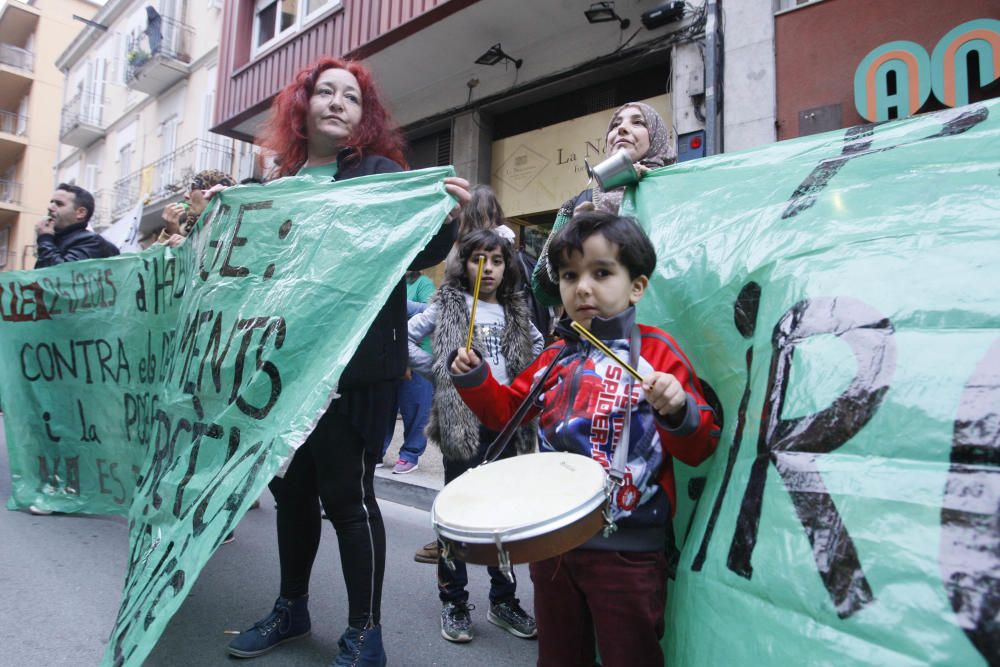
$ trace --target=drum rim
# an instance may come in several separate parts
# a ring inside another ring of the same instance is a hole
[[[433,528],[441,537],[452,540],[476,544],[493,544],[498,541],[504,542],[528,539],[538,537],[573,524],[589,515],[607,501],[609,494],[607,490],[603,488],[584,503],[559,515],[530,524],[500,529],[483,529],[453,526],[442,524],[438,519],[436,510],[437,499],[431,509],[431,519]]]

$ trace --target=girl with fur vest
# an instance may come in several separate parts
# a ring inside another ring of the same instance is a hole
[[[409,320],[409,349],[411,369],[431,379],[435,389],[427,431],[428,438],[438,443],[442,451],[446,484],[482,462],[486,449],[498,434],[483,427],[459,396],[452,383],[447,363],[449,354],[466,343],[479,258],[485,258],[474,327],[473,347],[485,355],[499,380],[504,383],[515,377],[535,359],[543,348],[543,337],[533,325],[520,286],[520,275],[511,244],[491,228],[472,232],[460,239],[456,261],[448,263],[444,282],[427,309]],[[468,603],[466,563],[454,559],[454,571],[439,556],[438,563],[439,596],[442,602],[441,629],[443,638],[455,642],[469,642],[472,638],[470,611],[475,607]],[[491,580],[488,620],[518,637],[530,638],[536,635],[535,620],[521,608],[516,597],[516,580],[510,583],[496,567],[488,567]],[[532,425],[521,427],[502,457],[535,450],[535,436]],[[429,354],[418,346],[427,335],[431,337],[433,354]]]

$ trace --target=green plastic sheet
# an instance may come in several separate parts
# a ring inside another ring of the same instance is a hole
[[[455,202],[442,185],[451,167],[359,178],[337,183],[306,177],[285,178],[265,185],[227,188],[176,252],[160,245],[138,254],[72,263],[36,271],[4,273],[0,286],[0,384],[12,478],[10,508],[41,507],[57,511],[127,515],[130,529],[129,562],[120,611],[103,660],[103,665],[140,665],[211,555],[296,447],[303,442],[335,393],[338,377],[392,289],[421,248],[439,229]]]
[[[673,166],[647,175],[623,206],[644,224],[658,250],[658,268],[639,318],[675,334],[714,397],[725,424],[718,452],[697,470],[680,466],[676,538],[681,549],[670,593],[664,645],[669,665],[1000,665],[1000,118],[1000,102],[988,102],[892,123],[854,128]],[[394,282],[452,205],[441,184],[442,170],[310,186],[299,178],[225,192],[221,208],[174,257],[167,249],[3,277],[0,374],[14,477],[13,507],[35,504],[68,511],[130,513],[132,567],[106,663],[140,664],[211,552],[322,411],[345,361],[385,295],[372,290]],[[268,405],[274,381],[268,369],[280,372],[282,392],[260,420],[245,413]],[[19,355],[30,344],[28,375],[64,373],[53,380],[27,378]],[[54,359],[76,349],[78,370]],[[235,357],[244,358],[243,377],[236,383]],[[51,311],[51,320],[32,320],[40,307]]]
[[[724,413],[724,431],[716,455],[696,470],[680,469],[676,532],[681,551],[669,598],[665,654],[672,665],[1000,665],[1000,102],[992,101],[897,122],[853,128],[672,166],[645,176],[622,209],[638,216],[658,248],[658,267],[638,317],[675,335]]]

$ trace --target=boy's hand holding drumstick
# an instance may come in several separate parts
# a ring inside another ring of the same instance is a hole
[[[674,416],[681,412],[687,404],[687,395],[678,379],[671,374],[657,371],[643,378],[636,369],[623,360],[588,330],[577,322],[573,322],[571,326],[573,330],[613,360],[640,382],[650,405],[662,416]]]

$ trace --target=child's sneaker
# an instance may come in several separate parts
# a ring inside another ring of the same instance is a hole
[[[458,643],[463,643],[471,641],[473,637],[471,629],[471,617],[470,612],[475,606],[463,602],[453,603],[449,602],[444,604],[441,614],[441,634],[447,640]]]
[[[395,464],[393,472],[395,474],[406,474],[414,471],[418,469],[418,464],[414,462],[410,462],[400,458]]]
[[[487,617],[490,622],[506,630],[515,636],[522,638],[533,638],[538,634],[535,621],[519,604],[517,598],[512,600],[491,604]]]

